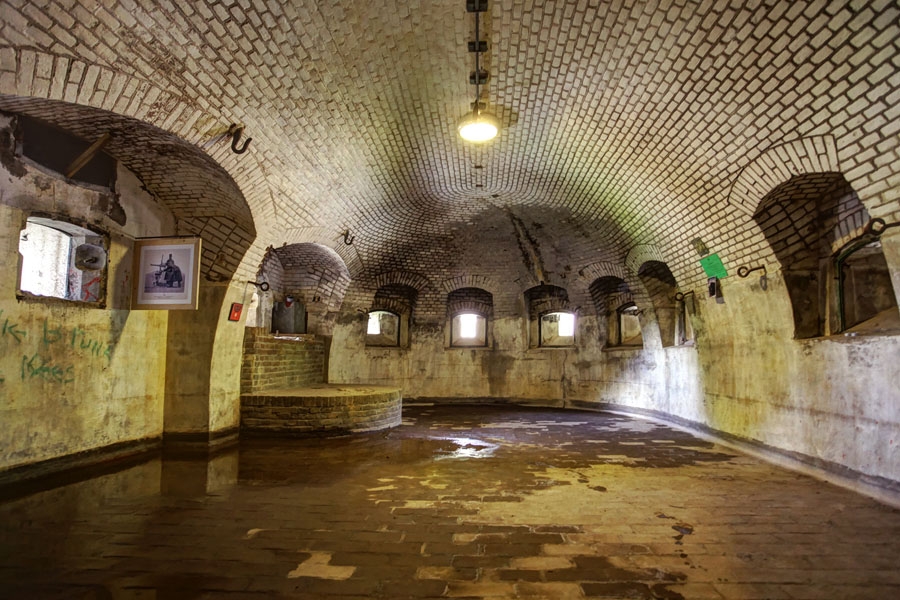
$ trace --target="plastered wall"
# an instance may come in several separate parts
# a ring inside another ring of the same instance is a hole
[[[699,296],[691,321],[697,338],[689,345],[662,348],[658,327],[647,312],[642,316],[644,339],[643,349],[602,349],[607,326],[592,315],[580,316],[574,349],[528,349],[526,316],[497,318],[492,321],[491,349],[446,348],[443,322],[412,324],[409,349],[365,347],[365,314],[345,311],[335,328],[330,366],[330,381],[391,384],[403,387],[405,399],[506,400],[575,407],[614,404],[666,413],[742,438],[848,468],[865,475],[900,481],[900,337],[895,329],[794,341],[791,305],[781,274],[770,272],[767,291],[761,288],[756,277],[728,277],[722,283],[725,303]],[[896,254],[896,237],[883,240],[889,262]]]
[[[116,196],[67,183],[29,164],[0,166],[0,261],[3,265],[0,283],[0,470],[120,443],[157,437],[162,433],[167,324],[165,311],[129,311],[133,237],[167,234],[173,226],[172,216],[141,189],[140,183],[126,170],[119,168]],[[110,235],[106,307],[78,305],[59,300],[16,299],[19,232],[32,211],[78,221]],[[112,219],[108,210],[114,204],[127,215],[124,225]]]

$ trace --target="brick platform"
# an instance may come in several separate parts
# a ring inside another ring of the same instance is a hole
[[[241,395],[241,430],[246,431],[259,431],[289,433],[300,433],[326,431],[342,431],[359,432],[380,430],[398,426],[401,421],[402,398],[400,388],[382,386],[317,384],[299,388],[276,389]]]

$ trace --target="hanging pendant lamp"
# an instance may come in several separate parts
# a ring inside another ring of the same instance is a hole
[[[467,0],[467,11],[475,13],[475,42],[469,42],[469,50],[475,54],[475,70],[470,76],[470,84],[475,84],[475,100],[472,105],[472,111],[462,118],[458,125],[458,133],[463,140],[474,143],[483,143],[495,138],[499,131],[500,122],[495,116],[483,111],[484,105],[481,100],[480,86],[487,81],[488,72],[481,69],[480,60],[480,54],[487,49],[487,42],[480,41],[480,13],[487,10],[487,0],[477,1]]]

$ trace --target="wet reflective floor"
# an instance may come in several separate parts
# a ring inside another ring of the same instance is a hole
[[[655,423],[609,414],[495,407],[405,407],[403,426],[386,432],[331,438],[279,439],[246,438],[235,448],[209,459],[157,458],[93,478],[42,491],[8,488],[0,508],[0,598],[119,599],[407,598],[656,599],[757,598],[763,599],[900,598],[900,512],[852,492],[770,465]]]

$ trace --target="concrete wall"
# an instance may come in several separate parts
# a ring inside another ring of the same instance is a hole
[[[365,313],[345,311],[335,327],[330,364],[329,381],[399,385],[406,399],[426,398],[486,401],[506,400],[562,406],[599,407],[612,404],[661,412],[775,448],[843,466],[863,474],[900,482],[900,330],[869,330],[855,336],[843,335],[803,340],[793,340],[793,318],[788,294],[780,273],[770,271],[767,291],[761,289],[756,278],[729,277],[723,281],[724,305],[700,296],[691,320],[697,337],[693,344],[663,348],[651,314],[642,315],[645,345],[644,349],[603,349],[604,324],[591,315],[579,317],[574,349],[528,349],[526,316],[493,319],[491,348],[479,349],[445,348],[445,323],[412,324],[409,349],[365,347]],[[895,242],[885,236],[885,254],[890,262],[896,251]]]
[[[130,311],[133,237],[171,234],[173,226],[172,215],[141,189],[140,182],[120,167],[116,195],[70,184],[31,165],[6,159],[0,169],[0,262],[5,266],[0,285],[0,470],[121,443],[162,435],[167,323],[165,311]],[[49,299],[16,299],[19,233],[31,211],[78,221],[109,235],[109,262],[105,308]],[[8,136],[8,120],[4,119],[0,127]]]

